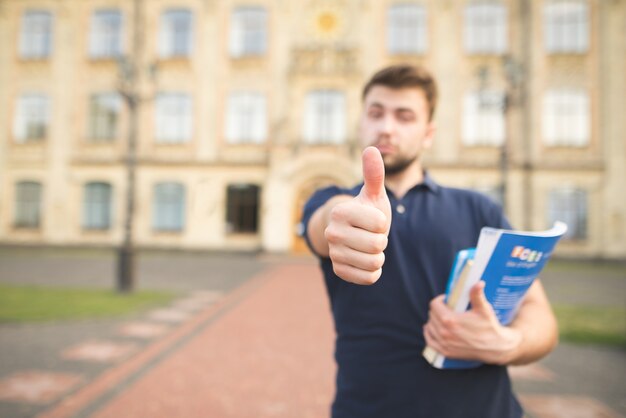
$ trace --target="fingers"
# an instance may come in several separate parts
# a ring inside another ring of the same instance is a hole
[[[372,285],[379,279],[382,273],[382,269],[371,271],[363,270],[347,264],[337,263],[333,262],[333,269],[336,275],[349,282],[361,285]]]
[[[334,264],[344,264],[349,265],[358,269],[370,272],[374,272],[382,268],[385,260],[385,256],[383,252],[373,253],[373,254],[361,252],[347,247],[333,247],[330,256],[333,260]]]
[[[379,150],[374,147],[369,147],[364,150],[362,157],[364,185],[363,189],[364,196],[372,200],[376,200],[380,197],[384,195],[386,196],[384,185],[385,173],[383,160]]]
[[[452,331],[456,326],[455,313],[445,305],[444,299],[444,295],[439,295],[430,302],[429,318],[424,330],[428,330],[431,337],[437,341],[443,339],[450,338]]]
[[[329,256],[332,260],[335,273],[341,278],[347,281],[359,284],[371,284],[377,281],[381,274],[385,258],[384,251],[388,242],[387,236],[383,233],[374,233],[347,225],[330,225],[324,232],[329,245]]]
[[[353,201],[335,206],[330,213],[330,221],[329,226],[338,225],[347,225],[375,233],[386,233],[389,226],[387,216],[380,210],[376,207],[358,204]]]
[[[329,244],[329,253],[331,249],[339,249],[348,248],[361,253],[373,255],[381,253],[385,250],[388,243],[387,235],[370,233],[366,231],[358,229],[349,230],[347,235],[343,235],[341,231],[337,232],[330,228],[325,231],[325,236]],[[334,252],[329,256],[333,259],[341,253]]]
[[[426,344],[439,353],[445,356],[448,356],[447,348],[444,340],[439,333],[437,329],[433,325],[430,321],[423,327],[423,333],[425,340]]]
[[[471,309],[475,312],[480,313],[491,314],[492,310],[491,306],[487,300],[484,293],[485,282],[481,280],[472,286],[470,290],[470,297]]]

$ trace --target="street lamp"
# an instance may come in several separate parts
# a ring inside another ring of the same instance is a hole
[[[507,189],[509,168],[510,140],[510,131],[509,110],[516,102],[515,98],[517,89],[523,81],[523,73],[522,66],[506,54],[502,61],[502,65],[507,83],[505,91],[501,99],[495,101],[488,93],[488,89],[490,74],[489,68],[485,66],[480,67],[477,72],[477,76],[479,80],[478,100],[480,109],[491,109],[496,108],[500,111],[505,122],[505,130],[503,139],[500,148],[499,164],[500,178],[499,193],[503,210],[506,214]]]
[[[478,88],[478,105],[479,109],[489,111],[495,110],[504,117],[506,127],[506,115],[508,104],[508,95],[506,91],[502,97],[500,97],[489,91],[489,85],[490,71],[489,67],[483,66],[478,68],[477,77],[479,81]],[[508,170],[508,129],[505,127],[503,134],[502,142],[500,146],[499,168],[500,172],[500,183],[498,189],[499,199],[503,209],[506,213],[507,180]]]
[[[123,98],[127,105],[129,117],[127,150],[124,163],[126,171],[127,185],[125,201],[124,235],[122,243],[117,252],[117,269],[116,290],[121,293],[129,293],[135,290],[136,284],[136,269],[133,233],[134,228],[136,159],[136,153],[138,126],[138,107],[140,102],[138,92],[138,81],[139,55],[142,49],[142,7],[141,0],[133,0],[133,49],[130,56],[121,57],[118,61],[118,91]]]
[[[129,116],[128,129],[127,148],[124,162],[126,173],[126,185],[123,240],[117,254],[117,291],[123,293],[132,292],[135,288],[135,276],[136,270],[133,234],[134,226],[136,161],[136,150],[138,123],[138,100],[136,90],[136,65],[125,57],[118,61],[120,80],[118,91],[123,98],[127,106]]]

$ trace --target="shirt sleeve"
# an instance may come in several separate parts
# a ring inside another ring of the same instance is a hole
[[[489,226],[501,229],[513,229],[509,221],[504,213],[501,205],[491,201],[492,200],[487,200],[488,206],[486,211],[487,215],[487,223]]]
[[[301,221],[299,227],[300,234],[305,240],[309,248],[315,255],[320,256],[314,250],[309,238],[308,229],[308,225],[312,215],[332,197],[342,194],[348,194],[348,191],[336,186],[332,186],[318,190],[314,193],[305,204]]]

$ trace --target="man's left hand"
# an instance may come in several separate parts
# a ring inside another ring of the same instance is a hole
[[[432,300],[430,304],[429,319],[424,328],[424,334],[427,344],[441,354],[450,358],[472,360],[478,360],[485,363],[496,364],[507,364],[515,356],[515,351],[521,343],[522,336],[520,331],[500,324],[492,307],[486,299],[484,292],[484,282],[481,281],[472,287],[470,293],[471,309],[465,312],[459,313],[453,311],[444,303],[444,295],[440,295]]]

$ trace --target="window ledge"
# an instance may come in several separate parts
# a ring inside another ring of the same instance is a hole
[[[47,64],[51,62],[51,60],[50,56],[44,56],[40,57],[18,57],[18,62],[21,64],[27,65],[31,64],[35,65],[40,64]]]
[[[182,55],[160,56],[158,58],[158,65],[165,65],[188,64],[192,58],[191,54],[184,55],[180,54]]]
[[[111,227],[101,228],[94,228],[82,227],[81,232],[85,235],[108,235],[112,231]]]
[[[13,139],[12,146],[18,149],[24,150],[33,149],[40,149],[45,147],[47,143],[47,139],[45,137],[44,139],[30,140],[19,140]]]
[[[166,236],[170,237],[175,236],[180,236],[185,233],[184,229],[176,230],[164,230],[160,229],[158,230],[152,229],[152,234],[155,236]]]

